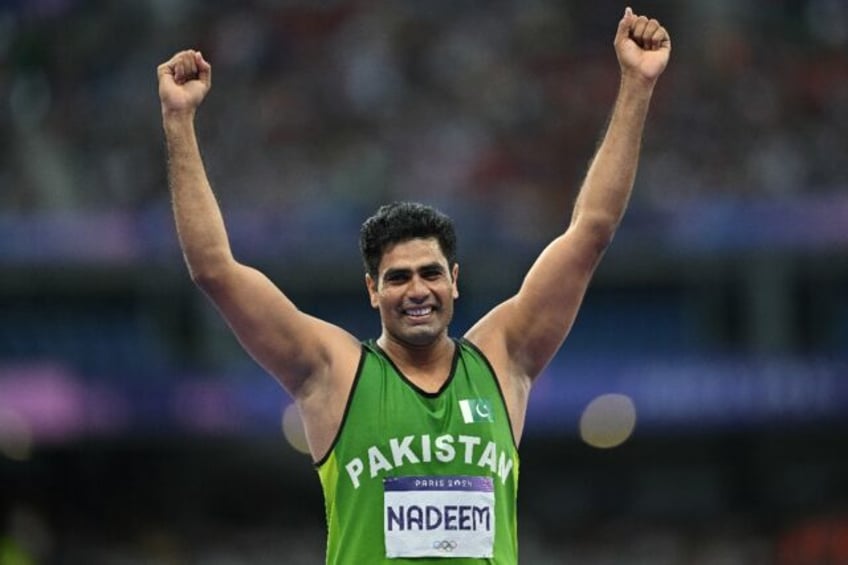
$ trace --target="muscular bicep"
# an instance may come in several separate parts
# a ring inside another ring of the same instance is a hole
[[[210,280],[198,281],[199,285],[215,305],[233,331],[240,343],[257,362],[278,379],[290,394],[298,398],[307,379],[315,375],[326,373],[332,362],[330,354],[346,347],[352,351],[358,348],[354,338],[339,328],[301,312],[267,276],[254,268],[233,262]]]
[[[593,273],[606,247],[587,230],[572,227],[545,248],[527,274],[518,292],[496,308],[480,322],[475,330],[484,339],[502,344],[511,373],[533,380],[552,359],[571,329]]]

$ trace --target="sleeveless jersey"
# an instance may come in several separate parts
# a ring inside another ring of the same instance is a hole
[[[328,454],[316,464],[323,490],[328,528],[327,563],[360,565],[444,563],[454,565],[517,563],[516,504],[519,460],[503,395],[489,362],[479,350],[467,340],[457,339],[451,372],[442,388],[436,393],[426,393],[407,379],[374,341],[363,342],[362,355],[340,429]]]

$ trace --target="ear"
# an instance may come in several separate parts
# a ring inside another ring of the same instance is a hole
[[[379,306],[377,282],[370,276],[372,275],[366,273],[365,277],[366,287],[369,294],[370,303],[373,309],[378,309]]]
[[[451,272],[452,280],[452,285],[453,289],[452,294],[454,299],[457,299],[459,297],[458,284],[458,279],[459,267],[458,263],[455,263],[452,268]]]

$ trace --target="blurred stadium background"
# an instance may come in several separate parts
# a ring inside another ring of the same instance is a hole
[[[611,42],[623,4],[606,0],[191,1],[4,0],[0,10],[0,564],[319,563],[325,536],[319,484],[307,456],[298,451],[297,420],[284,393],[248,359],[186,275],[172,229],[154,68],[179,48],[198,47],[214,65],[215,86],[200,113],[199,128],[209,173],[221,201],[237,255],[267,271],[303,309],[345,326],[363,338],[377,335],[378,321],[366,302],[356,244],[359,222],[379,204],[392,199],[425,199],[455,216],[459,227],[462,294],[454,334],[514,290],[537,251],[562,228],[615,94],[618,70]],[[633,8],[663,20],[675,40],[672,62],[656,93],[631,210],[586,299],[574,332],[535,390],[525,437],[519,512],[523,564],[848,564],[848,166],[848,11],[842,0],[646,0]]]

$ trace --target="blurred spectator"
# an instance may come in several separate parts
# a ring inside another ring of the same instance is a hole
[[[778,540],[778,546],[777,565],[834,564],[848,563],[848,516],[841,515],[808,518],[783,533]]]
[[[618,7],[540,0],[453,4],[409,1],[370,3],[341,0],[326,2],[165,3],[117,4],[70,0],[6,4],[0,11],[0,87],[2,140],[0,144],[0,207],[9,214],[55,210],[143,210],[166,203],[152,75],[156,62],[179,46],[174,39],[189,34],[225,79],[205,111],[216,118],[202,134],[215,167],[211,174],[229,208],[275,209],[286,215],[320,219],[331,213],[309,204],[318,192],[330,208],[343,202],[368,210],[377,202],[424,194],[457,213],[484,209],[514,238],[528,238],[526,217],[543,218],[532,230],[558,229],[599,132],[616,81],[602,13]],[[848,148],[848,23],[838,1],[816,0],[778,5],[749,0],[735,3],[661,2],[658,12],[684,32],[675,37],[676,65],[653,113],[635,205],[653,206],[704,195],[765,198],[802,192],[839,190],[848,182],[848,170],[839,165]],[[576,65],[578,58],[597,57],[602,65]]]

